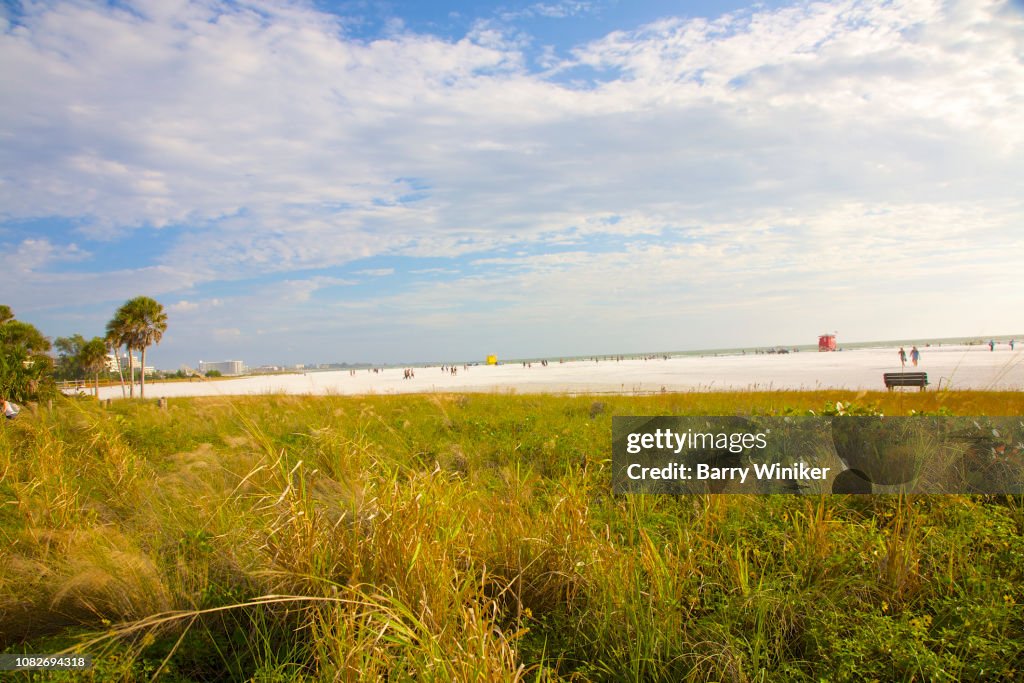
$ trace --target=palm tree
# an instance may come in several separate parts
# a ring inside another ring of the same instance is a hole
[[[121,364],[120,355],[120,350],[121,344],[115,335],[111,330],[111,325],[114,321],[112,319],[111,323],[108,323],[106,335],[104,338],[104,342],[109,352],[113,354],[116,364],[122,390],[122,397],[125,398],[125,385],[123,369]]]
[[[131,348],[141,350],[140,398],[144,398],[144,393],[146,358],[146,350],[149,345],[158,344],[167,328],[167,316],[161,304],[152,298],[141,296],[128,301],[120,308],[115,316],[115,320],[123,318],[129,350],[129,360],[132,365]]]
[[[78,364],[86,373],[94,376],[95,384],[95,389],[94,394],[98,400],[98,375],[107,367],[107,346],[106,342],[103,338],[95,337],[83,345],[78,356]]]
[[[121,374],[122,392],[124,394],[124,378],[122,373],[118,351],[123,346],[127,350],[129,362],[129,396],[134,398],[134,371],[132,351],[132,345],[134,341],[134,331],[126,309],[130,301],[116,311],[115,315],[106,325],[106,342],[113,348],[118,361],[119,374]]]

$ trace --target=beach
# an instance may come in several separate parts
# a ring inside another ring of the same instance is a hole
[[[352,374],[349,370],[326,371],[187,381],[146,383],[147,398],[273,394],[346,395],[417,393],[494,392],[592,394],[629,394],[731,390],[759,391],[840,389],[855,390],[884,390],[883,373],[901,371],[896,346],[819,353],[814,351],[783,354],[749,354],[661,357],[651,359],[550,361],[547,367],[535,361],[528,368],[517,362],[494,365],[458,365],[455,376],[437,366],[414,368],[415,378],[404,379],[403,368],[361,369]],[[1021,346],[1012,351],[1003,343],[991,352],[987,346],[958,345],[921,347],[921,360],[917,368],[908,361],[904,370],[928,372],[929,390],[1024,390],[1024,353]],[[100,398],[122,398],[120,385],[100,388]]]

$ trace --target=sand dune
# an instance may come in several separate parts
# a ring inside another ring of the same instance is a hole
[[[189,382],[157,383],[146,385],[147,398],[162,397],[280,393],[303,394],[381,394],[435,392],[511,391],[527,393],[628,393],[670,391],[817,389],[833,388],[883,390],[882,373],[901,370],[895,347],[885,347],[829,353],[805,352],[783,355],[754,355],[692,356],[652,360],[550,362],[546,368],[535,362],[529,369],[517,363],[494,366],[473,366],[453,376],[436,367],[415,368],[415,379],[403,379],[402,368],[385,369],[376,374],[361,369],[353,377],[347,370]],[[1013,352],[1004,344],[991,353],[987,346],[950,346],[922,348],[921,366],[907,369],[928,372],[930,388],[1024,390],[1024,349],[1020,346]],[[100,398],[121,398],[120,386],[101,388]]]

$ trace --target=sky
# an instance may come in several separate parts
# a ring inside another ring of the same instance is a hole
[[[759,3],[578,0],[480,2],[220,0],[6,1],[0,8],[0,301],[50,336],[101,335],[117,307],[132,296],[152,296],[168,311],[168,331],[146,359],[161,369],[227,358],[262,364],[357,362],[391,363],[600,354],[813,343],[825,331],[847,341],[1003,334],[1024,331],[1024,1],[924,0]]]

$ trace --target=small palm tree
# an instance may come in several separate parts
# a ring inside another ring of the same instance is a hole
[[[108,324],[107,332],[104,338],[104,342],[108,350],[114,357],[119,377],[122,390],[122,397],[125,398],[125,385],[123,369],[121,364],[120,353],[121,343],[112,333],[110,329],[110,324]]]
[[[144,393],[146,358],[146,349],[153,344],[159,344],[167,327],[167,316],[161,304],[152,298],[141,296],[128,301],[120,308],[114,320],[123,317],[126,336],[128,340],[130,365],[132,363],[131,354],[131,348],[140,350],[141,354],[140,391],[140,398],[144,398]]]
[[[107,323],[105,339],[110,346],[114,348],[116,354],[121,347],[125,347],[128,353],[129,365],[129,396],[134,398],[134,369],[132,351],[135,336],[133,327],[127,311],[128,302],[117,310],[113,318]],[[122,373],[122,393],[124,389],[124,379]],[[120,371],[121,366],[118,358],[118,366]]]
[[[107,345],[104,339],[97,337],[85,343],[78,354],[78,364],[86,373],[94,377],[94,394],[98,399],[98,375],[106,368],[107,360]]]

